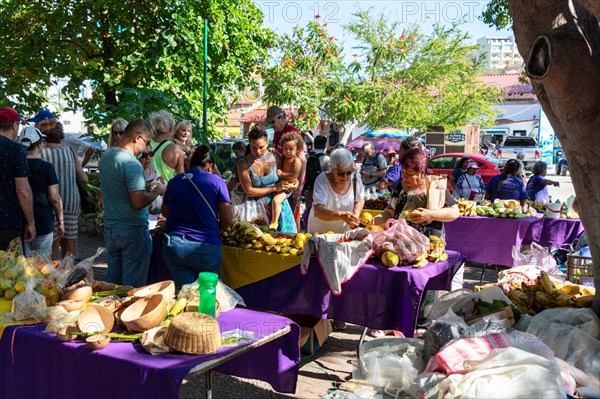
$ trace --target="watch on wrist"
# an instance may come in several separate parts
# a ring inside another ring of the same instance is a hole
[[[57,222],[61,223],[64,222],[64,218],[57,218]]]

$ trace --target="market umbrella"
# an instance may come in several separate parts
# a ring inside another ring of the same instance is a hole
[[[367,131],[348,143],[346,146],[350,151],[362,151],[362,144],[367,141],[372,142],[376,151],[385,153],[390,149],[398,151],[402,140],[410,135],[407,131],[392,128],[382,128],[378,129],[374,129]]]

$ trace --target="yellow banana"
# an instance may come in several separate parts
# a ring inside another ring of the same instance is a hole
[[[577,295],[581,293],[579,285],[573,284],[571,285],[566,285],[561,288],[561,291],[566,293],[571,296],[573,296]]]
[[[578,307],[591,307],[594,296],[593,295],[590,295],[586,296],[582,296],[574,299],[575,302]]]
[[[540,273],[540,277],[542,285],[543,286],[546,293],[551,294],[554,288],[552,281],[546,272],[542,270]]]
[[[175,317],[176,316],[184,310],[186,306],[188,301],[187,298],[180,298],[173,307],[169,313],[169,316]]]
[[[536,291],[535,299],[541,304],[546,307],[551,308],[556,307],[557,303],[556,299],[546,292],[538,291],[537,293]]]

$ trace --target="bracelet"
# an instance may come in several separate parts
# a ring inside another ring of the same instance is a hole
[[[57,218],[57,222],[62,223],[60,222],[64,222],[64,219],[62,218]]]

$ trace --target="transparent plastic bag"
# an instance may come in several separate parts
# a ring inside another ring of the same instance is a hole
[[[30,319],[35,311],[40,308],[46,308],[46,300],[44,296],[34,290],[39,280],[32,278],[27,281],[25,290],[14,297],[12,304],[12,318],[18,321]]]
[[[417,257],[428,251],[429,247],[429,239],[424,235],[409,225],[402,219],[388,219],[386,222],[386,229],[373,233],[373,248],[376,256],[380,257],[383,252],[388,251],[392,251],[398,254],[400,260],[410,262],[414,261]]]
[[[246,306],[246,305],[242,297],[236,292],[221,281],[219,279],[216,289],[216,296],[219,303],[221,312],[226,312],[236,307],[237,305]],[[198,282],[196,281],[189,284],[183,285],[176,299],[186,298],[189,302],[199,299],[198,288]]]
[[[269,220],[263,203],[261,201],[251,200],[250,199],[238,205],[234,205],[232,208],[234,217],[241,221],[247,221],[251,223],[262,225],[267,224]]]
[[[77,264],[75,264],[75,260],[71,254],[67,254],[63,260],[63,268],[66,275],[62,284],[63,287],[68,287],[79,282],[80,281],[85,280],[86,285],[92,285],[94,278],[93,265],[96,258],[105,252],[105,248],[99,247],[94,255],[83,260]]]

